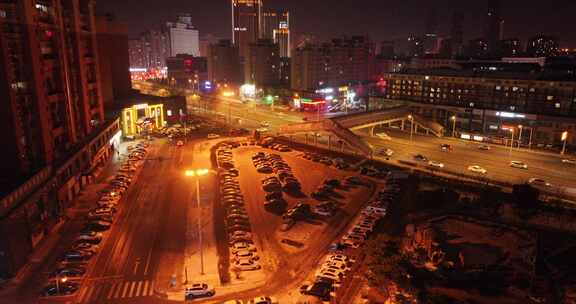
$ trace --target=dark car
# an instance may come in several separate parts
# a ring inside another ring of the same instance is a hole
[[[56,282],[48,284],[42,289],[41,294],[44,296],[56,296],[69,295],[74,293],[79,289],[79,285],[77,282],[67,281],[65,282],[59,282],[57,285]]]
[[[62,258],[63,261],[75,262],[76,261],[86,261],[90,259],[94,256],[95,252],[91,250],[70,250],[66,252],[65,252]]]
[[[324,182],[324,184],[334,188],[337,187],[339,187],[341,184],[339,180],[335,179],[329,179]]]
[[[278,199],[282,199],[283,197],[283,196],[282,192],[269,192],[271,193],[267,193],[265,197],[265,200],[270,201],[268,200]]]
[[[420,154],[418,154],[414,156],[414,159],[417,161],[427,162],[429,160],[426,157]]]
[[[105,231],[110,229],[112,224],[104,221],[92,221],[88,223],[85,226],[87,230],[98,231]]]
[[[83,276],[86,272],[86,267],[77,266],[75,267],[62,267],[57,269],[50,273],[49,277],[51,278],[58,277],[58,278],[69,277],[73,278],[75,277],[79,277]]]

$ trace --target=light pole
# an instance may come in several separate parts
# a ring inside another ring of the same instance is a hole
[[[511,133],[511,142],[510,146],[509,155],[511,155],[513,147],[514,135],[514,128],[511,127],[509,130]]]
[[[410,113],[410,115],[408,115],[408,118],[411,122],[410,139],[411,143],[413,140],[413,134],[414,128],[413,117]]]
[[[59,284],[61,279],[61,281],[63,283],[65,283],[67,281],[67,277],[61,278],[60,280],[59,274],[57,274],[56,279],[56,288],[58,296],[60,293],[60,286]]]
[[[454,115],[451,117],[452,123],[452,136],[455,137],[456,137],[455,134],[456,120],[456,118],[457,120],[456,115]]]
[[[518,150],[520,149],[522,137],[523,125],[518,125],[519,132],[518,143]]]
[[[204,268],[203,245],[202,231],[201,220],[201,216],[200,193],[200,177],[205,175],[209,173],[209,169],[198,169],[194,170],[185,170],[185,176],[190,177],[196,177],[196,199],[198,211],[197,222],[197,226],[199,238],[200,265],[201,267],[201,275],[204,275]]]
[[[533,131],[533,126],[531,126],[530,129],[529,142],[528,147],[529,145],[529,150],[531,150],[532,141]]]
[[[566,145],[568,137],[568,131],[564,131],[562,134],[561,139],[563,142],[563,147],[561,151],[561,155],[564,155],[566,150]]]

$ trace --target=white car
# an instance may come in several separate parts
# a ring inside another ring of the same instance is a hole
[[[215,139],[220,137],[220,135],[212,133],[211,133],[207,135],[207,138],[210,139]]]
[[[384,148],[380,150],[379,149],[378,154],[381,155],[388,157],[391,157],[394,153],[394,151],[390,149],[386,148]]]
[[[562,163],[574,165],[576,165],[576,159],[562,159]]]
[[[245,271],[257,270],[261,268],[261,266],[251,258],[240,258],[235,261],[232,265],[233,268],[238,270]]]
[[[524,169],[528,169],[528,165],[527,164],[520,161],[511,161],[510,164],[511,167],[516,168]]]
[[[381,139],[386,140],[391,140],[390,136],[389,136],[385,133],[376,133],[375,136]]]
[[[482,174],[486,174],[487,172],[487,170],[478,165],[472,165],[468,167],[468,170],[472,172]]]
[[[214,288],[209,288],[207,284],[203,283],[198,283],[196,284],[192,284],[192,286],[188,288],[186,288],[184,292],[186,298],[197,297],[209,297],[214,296],[215,292]]]
[[[264,121],[260,123],[260,126],[265,128],[270,127],[270,123],[266,121]]]
[[[429,161],[429,165],[430,167],[439,168],[444,168],[444,164],[439,162],[433,161]]]
[[[478,148],[480,150],[489,150],[491,149],[490,146],[486,145],[479,145]]]
[[[273,297],[265,296],[259,296],[261,297],[257,297],[251,300],[250,300],[248,304],[277,304],[279,303],[277,299]]]

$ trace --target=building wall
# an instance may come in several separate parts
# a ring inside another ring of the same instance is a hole
[[[278,45],[273,43],[271,39],[263,39],[250,45],[250,51],[246,59],[245,66],[245,74],[244,78],[246,82],[254,84],[258,87],[264,87],[275,86],[280,83],[280,62],[279,49]]]
[[[129,56],[129,47],[127,29],[125,25],[118,22],[109,16],[97,16],[96,21],[98,53],[100,61],[101,84],[104,104],[109,105],[113,104],[115,100],[126,98],[132,94],[129,67],[130,69]]]
[[[94,16],[94,0],[59,0],[38,2],[31,0],[0,2],[0,108],[1,127],[6,127],[0,134],[0,139],[6,147],[0,151],[0,197],[0,276],[13,275],[23,264],[33,248],[56,224],[72,195],[79,191],[83,173],[89,172],[95,159],[101,159],[106,153],[94,154],[103,148],[107,148],[113,128],[113,122],[105,122],[102,98],[100,57],[97,50],[96,23]]]
[[[232,10],[232,35],[233,39],[232,42],[239,47],[239,52],[241,59],[248,55],[250,43],[256,42],[261,36],[261,31],[262,5],[262,0],[231,0]]]
[[[199,34],[198,30],[188,27],[185,25],[176,23],[168,28],[169,37],[170,41],[170,56],[176,56],[179,54],[185,54],[192,55],[197,57],[200,56],[199,43]]]
[[[208,80],[216,84],[221,83],[238,83],[242,82],[242,78],[239,53],[239,48],[231,43],[229,40],[221,40],[219,43],[211,45],[209,48],[208,65]]]
[[[367,81],[372,77],[374,65],[374,52],[372,43],[365,37],[350,37],[352,38],[335,39],[328,43],[320,45],[306,45],[297,49],[293,52],[292,61],[291,88],[295,90],[312,90],[324,86],[337,86],[343,84],[362,82]]]

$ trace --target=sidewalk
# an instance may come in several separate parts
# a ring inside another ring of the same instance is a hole
[[[126,152],[126,146],[134,142],[128,143],[124,142],[120,144],[121,155],[114,153],[109,162],[97,172],[97,176],[94,183],[86,185],[63,213],[62,217],[59,221],[35,249],[28,259],[28,263],[22,267],[16,276],[5,283],[5,285],[0,290],[0,295],[4,298],[11,296],[22,296],[18,293],[22,287],[41,282],[36,276],[46,270],[45,268],[50,267],[49,261],[58,246],[62,240],[69,236],[69,231],[74,231],[74,226],[78,225],[77,221],[81,215],[91,208],[93,203],[98,199],[98,191],[102,190],[106,185],[105,181],[115,173]],[[35,296],[28,291],[26,296]],[[14,303],[13,299],[7,302]],[[41,284],[46,283],[42,281]]]

